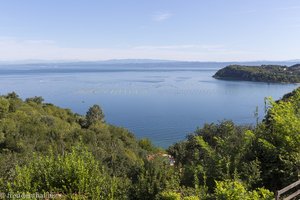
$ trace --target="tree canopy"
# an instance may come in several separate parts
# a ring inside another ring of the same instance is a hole
[[[272,65],[252,66],[234,65],[230,65],[224,68],[217,71],[213,77],[219,79],[230,80],[253,81],[261,82],[294,83],[300,83],[300,70],[299,63],[298,65],[294,65],[290,67],[277,65]]]
[[[85,116],[76,114],[68,109],[63,109],[48,103],[44,103],[41,97],[28,98],[24,101],[15,93],[0,96],[0,190],[7,194],[20,194],[43,193],[47,192],[57,195],[62,199],[168,199],[175,200],[183,199],[187,200],[256,199],[269,200],[273,198],[275,191],[299,179],[300,175],[300,88],[284,96],[281,100],[275,101],[268,99],[269,108],[263,121],[259,122],[256,126],[238,125],[231,121],[207,124],[188,135],[185,140],[177,142],[166,150],[155,147],[148,138],[139,140],[126,129],[107,124],[104,119],[104,114],[99,106],[95,105],[90,108]],[[175,165],[171,164],[170,159],[175,159]]]

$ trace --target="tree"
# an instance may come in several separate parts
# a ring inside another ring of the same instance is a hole
[[[42,104],[44,100],[41,96],[34,96],[36,97],[28,98],[24,101],[29,102],[35,102],[37,104]]]
[[[148,200],[157,199],[160,195],[161,192],[170,190],[179,189],[179,175],[173,167],[166,163],[164,157],[157,157],[152,160],[148,161],[146,159],[145,164],[138,175],[137,174],[137,178],[134,182],[133,180],[130,196],[131,199],[141,199]]]
[[[260,175],[259,162],[256,160],[248,160],[247,156],[249,153],[249,149],[255,137],[254,133],[250,131],[250,127],[244,126],[238,126],[230,121],[224,121],[219,124],[205,124],[203,128],[196,130],[195,134],[189,135],[187,141],[176,144],[167,151],[175,158],[177,166],[182,167],[184,174],[181,181],[187,186],[193,187],[193,186],[201,185],[205,187],[211,192],[215,189],[215,180],[223,180],[236,178],[238,177],[250,186],[255,186],[260,179]]]
[[[5,115],[9,110],[9,108],[10,104],[8,100],[4,98],[0,98],[0,118],[5,116]]]
[[[149,152],[153,152],[157,150],[157,148],[152,144],[151,140],[150,140],[146,138],[140,140],[139,141],[138,143],[141,148],[148,151]]]
[[[94,106],[90,107],[86,114],[86,123],[87,127],[88,127],[94,123],[99,122],[104,122],[104,114],[102,110],[99,105],[92,105]]]
[[[19,94],[18,96],[15,92],[10,92],[12,93],[8,93],[6,96],[6,98],[11,99],[18,99],[19,98]]]
[[[262,172],[262,177],[264,185],[269,189],[273,190],[277,190],[290,183],[292,183],[298,179],[300,175],[300,101],[300,87],[298,89],[289,94],[285,95],[282,100],[275,102],[269,98],[270,109],[268,111],[266,118],[261,125],[257,127],[256,134],[257,138],[252,150],[253,154],[260,160]]]

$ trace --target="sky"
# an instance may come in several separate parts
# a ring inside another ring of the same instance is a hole
[[[40,0],[0,0],[0,61],[37,60],[89,60],[130,59],[156,59],[198,61],[234,61],[285,60],[300,59],[300,0],[174,0]]]

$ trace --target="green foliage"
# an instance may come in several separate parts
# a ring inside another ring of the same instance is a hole
[[[273,190],[281,188],[287,185],[287,183],[291,183],[297,180],[300,176],[300,102],[300,89],[298,89],[289,94],[285,95],[282,100],[275,102],[271,99],[269,99],[270,109],[269,109],[265,120],[257,129],[257,138],[252,150],[261,163],[262,175],[263,182],[266,187]]]
[[[61,158],[62,160],[67,161],[63,155],[67,156],[78,142],[83,143],[93,155],[97,163],[101,163],[101,169],[106,169],[103,173],[107,179],[115,183],[105,189],[114,191],[114,184],[117,190],[114,194],[120,199],[126,199],[129,194],[126,192],[130,186],[131,172],[135,169],[143,166],[143,160],[147,154],[146,150],[142,149],[134,136],[125,129],[109,125],[100,120],[93,123],[88,127],[81,128],[80,120],[85,117],[73,113],[67,109],[62,109],[50,104],[37,101],[37,98],[31,98],[26,101],[22,101],[14,92],[5,96],[1,96],[0,101],[2,112],[2,117],[0,123],[0,191],[8,191],[8,184],[15,190],[13,182],[16,173],[18,173],[19,168],[23,170],[18,176],[24,175],[24,181],[32,179],[26,179],[26,173],[33,173],[30,166],[34,166],[36,171],[39,167],[44,170],[43,173],[53,173],[59,175],[64,175],[60,171],[52,172],[53,168],[48,168],[41,163],[35,165],[30,161],[39,159],[48,160]],[[50,189],[39,183],[34,186],[30,186],[30,189],[45,190]],[[61,188],[59,181],[50,187],[54,187]],[[69,185],[74,180],[76,185],[79,179],[70,179]],[[77,198],[80,198],[74,194],[68,193],[68,195],[72,195]],[[33,158],[33,151],[38,156]],[[59,163],[66,167],[65,163]],[[51,153],[49,153],[49,149],[52,149]],[[73,189],[73,184],[69,187]],[[17,165],[21,167],[16,168]]]
[[[99,105],[92,105],[94,106],[90,107],[86,114],[86,121],[87,127],[88,127],[97,122],[104,122],[104,115],[102,110]]]
[[[181,198],[180,194],[175,192],[169,191],[164,191],[166,192],[162,192],[160,195],[160,199],[163,200],[180,200]]]
[[[95,159],[91,153],[81,146],[78,146],[73,148],[71,152],[64,155],[55,156],[50,150],[50,154],[46,156],[35,156],[26,166],[16,166],[16,174],[13,183],[9,185],[9,192],[14,193],[18,192],[31,193],[38,191],[42,193],[47,192],[57,193],[65,195],[72,195],[77,194],[86,198],[99,199],[111,199],[117,196],[117,189],[119,194],[126,193],[119,190],[119,180],[115,178],[111,178],[101,165]]]
[[[224,181],[218,181],[216,182],[216,186],[214,194],[215,199],[218,200],[241,200],[239,199],[248,200],[270,200],[274,199],[274,194],[271,192],[265,189],[261,188],[258,189],[253,191],[249,191],[245,188],[243,184],[238,181],[226,180]]]
[[[161,200],[182,200],[180,199],[185,200],[199,200],[201,199],[197,196],[184,196],[178,192],[170,191],[164,191],[160,193],[159,198]]]
[[[191,200],[231,199],[268,200],[273,198],[273,192],[297,180],[300,176],[300,88],[286,95],[279,101],[275,102],[269,98],[267,114],[264,120],[256,125],[256,127],[236,125],[231,121],[223,121],[219,123],[206,124],[188,136],[186,140],[177,143],[168,148],[167,152],[157,148],[147,139],[138,140],[126,129],[106,124],[104,120],[104,115],[100,107],[95,105],[90,108],[85,116],[72,113],[69,109],[62,109],[48,103],[44,103],[41,97],[28,98],[25,102],[21,100],[15,92],[0,97],[0,191],[21,193],[50,192],[61,195],[62,199],[187,199]],[[170,166],[169,154],[175,159],[175,166]]]
[[[138,143],[140,147],[148,152],[158,153],[159,152],[163,150],[159,148],[154,146],[151,141],[152,140],[147,139],[149,138],[145,138],[140,140],[139,139]]]
[[[8,93],[5,97],[8,99],[19,99],[19,96],[14,92],[10,92],[12,93]]]
[[[286,66],[272,65],[252,66],[230,65],[216,72],[216,73],[213,77],[220,79],[231,80],[257,81],[260,82],[270,82],[291,83],[299,83],[300,81],[300,72],[299,67],[295,66],[288,67]]]
[[[183,197],[183,200],[200,200],[200,198],[196,196],[186,196],[188,197]]]
[[[227,199],[234,200],[247,199],[248,195],[248,194],[245,188],[240,182],[227,180],[228,181],[222,181],[216,182],[215,195],[216,200],[229,200]]]
[[[182,169],[181,184],[191,187],[197,188],[197,184],[208,189],[208,193],[212,193],[216,186],[215,181],[235,180],[240,179],[247,188],[252,189],[263,186],[273,191],[280,189],[289,184],[299,179],[300,174],[300,88],[284,96],[282,100],[275,102],[268,98],[269,109],[264,120],[255,127],[241,126],[234,125],[231,121],[224,121],[218,124],[205,124],[203,128],[199,129],[193,134],[188,136],[186,141],[179,142],[172,146],[168,150],[169,154],[173,155],[176,161],[176,165]]]
[[[9,110],[9,105],[10,105],[8,100],[4,98],[0,98],[0,118],[3,118],[5,115]]]
[[[33,102],[37,104],[41,104],[44,100],[43,98],[39,96],[40,97],[36,96],[35,97],[29,98],[28,97],[25,101],[29,103],[29,102]]]
[[[196,131],[194,135],[190,135],[187,140],[181,145],[176,144],[168,150],[170,154],[174,156],[177,162],[175,162],[183,167],[184,177],[183,175],[182,182],[188,186],[203,185],[208,187],[209,191],[213,190],[215,186],[215,180],[220,180],[240,178],[251,186],[257,183],[260,179],[259,161],[245,162],[247,158],[247,154],[249,153],[249,148],[252,144],[254,134],[248,129],[251,127],[236,126],[230,121],[224,121],[219,124],[206,124],[203,128]],[[180,158],[176,156],[180,154]],[[178,150],[177,147],[181,147]]]
[[[132,183],[133,185],[131,195],[131,199],[149,199],[149,200],[158,198],[159,195],[162,191],[175,189],[179,188],[179,175],[175,168],[169,166],[163,157],[158,157],[153,160],[145,161],[145,164],[141,170],[137,175],[136,180]]]

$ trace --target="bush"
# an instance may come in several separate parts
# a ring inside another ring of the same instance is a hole
[[[169,191],[165,191],[160,194],[160,199],[163,200],[180,200],[181,198],[180,199],[180,194],[175,192]]]
[[[274,198],[274,194],[268,190],[267,189],[259,188],[257,190],[251,191],[247,191],[243,184],[241,182],[233,180],[226,180],[224,181],[216,181],[216,186],[214,195],[216,199],[217,200],[241,200],[239,199],[248,200],[270,200]]]
[[[71,152],[64,155],[55,156],[51,151],[49,156],[34,156],[34,159],[28,164],[24,166],[16,166],[16,175],[12,184],[7,185],[10,193],[20,192],[27,193],[41,193],[48,192],[60,194],[70,197],[76,195],[83,196],[89,199],[110,199],[116,196],[116,192],[119,188],[119,181],[115,178],[111,178],[107,173],[94,158],[92,154],[88,152],[83,146],[74,147]]]

